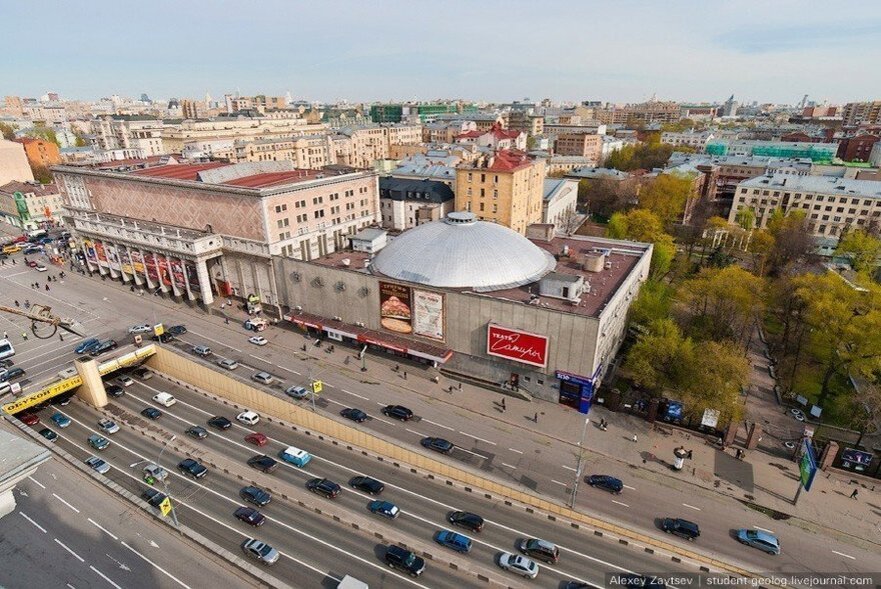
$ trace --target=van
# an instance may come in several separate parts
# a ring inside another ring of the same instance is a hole
[[[170,407],[176,403],[176,399],[170,394],[166,392],[160,392],[152,397],[153,401],[166,407]]]
[[[193,348],[193,352],[198,355],[202,357],[210,356],[212,352],[209,347],[202,345],[198,345]]]
[[[279,453],[279,457],[286,462],[293,464],[299,467],[304,467],[312,458],[308,452],[292,446],[290,446]]]
[[[8,339],[2,339],[0,342],[0,360],[6,359],[15,355],[15,350],[11,343]]]

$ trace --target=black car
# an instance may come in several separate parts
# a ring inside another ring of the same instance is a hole
[[[187,328],[183,325],[175,325],[167,328],[166,332],[174,336],[178,336],[186,334],[188,332]]]
[[[207,474],[208,470],[209,469],[194,459],[188,458],[181,461],[178,466],[179,470],[184,474],[188,474],[197,479],[202,478]]]
[[[448,520],[451,524],[466,528],[475,532],[480,532],[484,525],[484,521],[482,517],[473,513],[462,511],[454,511],[448,516]]]
[[[393,545],[391,545],[386,548],[385,561],[390,567],[404,570],[412,576],[416,577],[423,573],[425,569],[425,563],[424,559],[401,547]]]
[[[346,418],[360,423],[365,421],[368,417],[366,413],[358,409],[354,408],[346,408],[340,411],[340,415]]]
[[[145,368],[139,368],[133,371],[133,373],[135,376],[141,380],[148,380],[152,377],[153,373],[149,370]]]
[[[141,415],[149,419],[153,420],[157,419],[162,416],[162,412],[153,407],[148,407],[141,411]]]
[[[222,416],[216,416],[211,418],[207,421],[208,425],[221,430],[225,430],[229,429],[232,425],[231,421],[226,418]]]
[[[400,405],[388,405],[381,410],[383,414],[389,417],[403,421],[409,421],[413,416],[413,412],[409,409]]]
[[[307,489],[315,493],[331,499],[337,497],[339,494],[341,489],[340,485],[325,478],[316,478],[308,481],[306,484]]]
[[[158,335],[154,335],[150,338],[154,341],[158,341],[161,343],[168,343],[173,341],[176,339],[174,335],[166,331],[161,334],[162,335],[156,336]]]
[[[384,484],[378,480],[365,476],[355,476],[349,482],[350,486],[356,489],[371,495],[379,495],[384,489]]]
[[[607,475],[592,475],[586,478],[587,484],[591,486],[606,490],[615,494],[620,494],[623,489],[623,483],[620,479]]]
[[[201,426],[197,426],[193,425],[188,428],[185,433],[190,436],[196,439],[203,439],[207,438],[208,434],[207,430]]]
[[[48,428],[42,428],[38,433],[48,441],[55,441],[58,437],[57,433],[52,430]]]
[[[247,464],[252,467],[260,470],[265,473],[270,473],[276,470],[278,463],[277,461],[270,457],[265,455],[257,455],[248,459]]]
[[[695,523],[679,518],[664,518],[661,524],[661,528],[664,532],[676,535],[691,541],[700,536],[699,526]]]
[[[238,507],[234,513],[234,516],[238,519],[252,526],[261,526],[265,521],[265,516],[256,509],[249,507]]]
[[[166,495],[153,488],[149,488],[144,491],[143,496],[151,506],[158,508],[162,502],[166,499]]]
[[[110,339],[108,340],[102,341],[99,345],[90,352],[90,356],[96,357],[107,351],[115,349],[118,347],[118,343],[114,340]]]
[[[25,370],[19,367],[8,368],[3,374],[0,374],[0,382],[10,381],[25,375]]]
[[[50,402],[54,405],[65,406],[69,404],[74,394],[72,393],[67,393],[53,398]]]
[[[241,489],[240,493],[240,497],[244,500],[260,507],[267,505],[271,500],[271,494],[268,492],[256,486],[248,486]]]
[[[124,395],[124,390],[122,386],[114,384],[105,385],[105,390],[107,394],[113,397],[120,397]]]
[[[450,454],[455,447],[452,443],[442,438],[430,437],[426,437],[421,440],[421,445],[426,448],[445,454]]]

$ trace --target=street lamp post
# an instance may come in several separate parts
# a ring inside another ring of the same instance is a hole
[[[584,441],[585,439],[587,426],[589,422],[589,417],[586,416],[584,421],[581,438],[578,444],[578,456],[572,495],[571,496],[571,500],[570,507],[574,509],[579,482],[581,475],[582,463],[584,448]]]
[[[167,448],[169,443],[174,441],[176,439],[176,435],[172,435],[164,444],[162,449],[157,459],[157,464],[161,469],[161,459],[162,455]],[[171,506],[171,511],[173,520],[176,527],[178,527],[179,523],[176,514],[176,509],[174,504],[172,501]],[[169,497],[169,501],[170,500],[167,483],[167,476],[162,479],[166,497]]]

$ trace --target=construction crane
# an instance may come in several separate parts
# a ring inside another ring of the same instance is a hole
[[[31,304],[29,308],[23,309],[15,307],[0,306],[0,312],[8,313],[21,316],[31,320],[31,331],[36,338],[41,339],[48,339],[53,337],[57,333],[59,328],[76,335],[84,337],[84,331],[79,323],[71,319],[62,318],[52,315],[51,311],[51,307],[37,304]]]

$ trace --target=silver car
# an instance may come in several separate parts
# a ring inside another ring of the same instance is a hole
[[[91,456],[84,461],[87,465],[97,472],[101,474],[105,474],[110,471],[111,466],[101,459],[95,456]]]
[[[269,385],[273,380],[273,376],[266,372],[260,371],[262,372],[255,373],[252,377],[252,379],[260,383]]]
[[[238,366],[237,361],[229,359],[221,359],[216,363],[223,368],[229,370],[235,370]]]
[[[271,546],[255,539],[247,539],[241,545],[242,549],[249,557],[253,558],[266,565],[271,565],[277,562],[280,556],[278,551]]]
[[[539,569],[538,565],[530,559],[520,555],[516,555],[505,552],[499,556],[499,566],[503,569],[533,580],[538,575]]]

